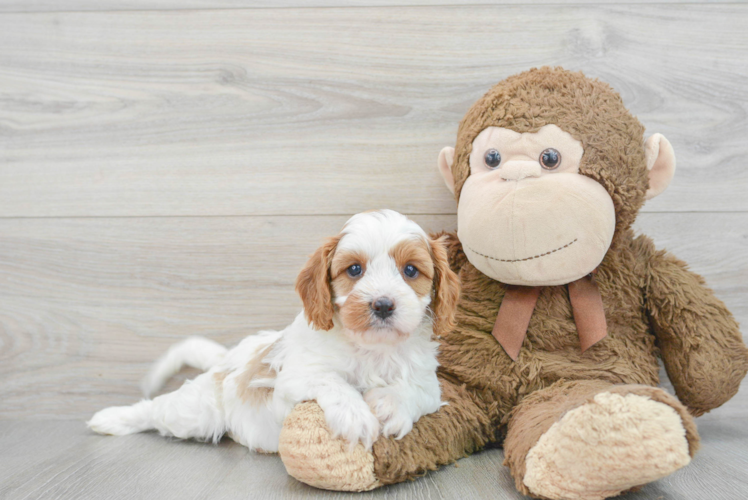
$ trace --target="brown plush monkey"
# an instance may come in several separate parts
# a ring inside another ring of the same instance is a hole
[[[734,396],[748,368],[748,353],[731,313],[684,263],[656,248],[647,236],[634,237],[631,226],[644,201],[664,191],[673,175],[676,161],[669,142],[658,133],[643,142],[644,127],[625,108],[619,96],[607,84],[561,69],[540,68],[510,77],[493,88],[470,109],[460,125],[456,148],[444,148],[439,157],[440,172],[458,200],[458,237],[451,242],[451,264],[460,275],[463,288],[454,330],[441,339],[440,369],[444,406],[436,413],[423,417],[403,440],[380,439],[369,454],[360,446],[350,453],[345,443],[331,438],[316,403],[300,404],[285,422],[280,452],[289,473],[307,484],[334,490],[364,490],[413,478],[494,443],[503,443],[507,464],[521,492],[541,499],[604,499],[665,476],[688,463],[700,442],[693,418],[721,405]],[[658,358],[662,358],[678,399],[658,388]]]

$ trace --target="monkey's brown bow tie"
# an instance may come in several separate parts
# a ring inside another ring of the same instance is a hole
[[[492,333],[508,355],[516,362],[523,343],[531,317],[537,302],[542,287],[536,287],[508,285],[507,289],[500,307]],[[602,300],[599,290],[594,280],[594,272],[567,285],[574,318],[577,327],[582,353],[607,336],[607,327]]]

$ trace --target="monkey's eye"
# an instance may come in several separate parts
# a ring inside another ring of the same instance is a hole
[[[359,277],[362,273],[362,268],[360,264],[352,264],[354,265],[349,266],[346,271],[349,276],[353,278]]]
[[[561,161],[561,155],[557,150],[552,148],[545,149],[540,155],[539,160],[542,167],[546,169],[551,170],[556,169],[560,165]]]
[[[410,278],[414,278],[417,276],[418,272],[417,268],[411,264],[407,264],[403,269],[403,273],[408,277]]]
[[[484,156],[484,160],[487,167],[494,169],[500,165],[501,161],[501,156],[499,152],[495,149],[490,149],[486,151]]]

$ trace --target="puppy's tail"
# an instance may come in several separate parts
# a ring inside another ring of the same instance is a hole
[[[155,362],[148,374],[141,382],[141,388],[145,396],[149,397],[163,386],[166,381],[181,370],[185,365],[202,370],[207,371],[221,361],[228,350],[223,346],[213,341],[200,337],[191,337],[170,347],[166,353]]]

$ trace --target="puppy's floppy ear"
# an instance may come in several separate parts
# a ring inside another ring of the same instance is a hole
[[[446,247],[446,235],[429,241],[434,267],[434,297],[431,304],[434,320],[434,331],[436,335],[448,334],[454,326],[456,308],[460,293],[460,281],[458,276],[450,269]]]
[[[332,256],[341,237],[337,236],[327,239],[323,245],[315,251],[297,277],[295,289],[300,296],[304,306],[305,318],[317,329],[328,330],[333,328],[333,316],[334,312],[330,279],[330,267]]]

